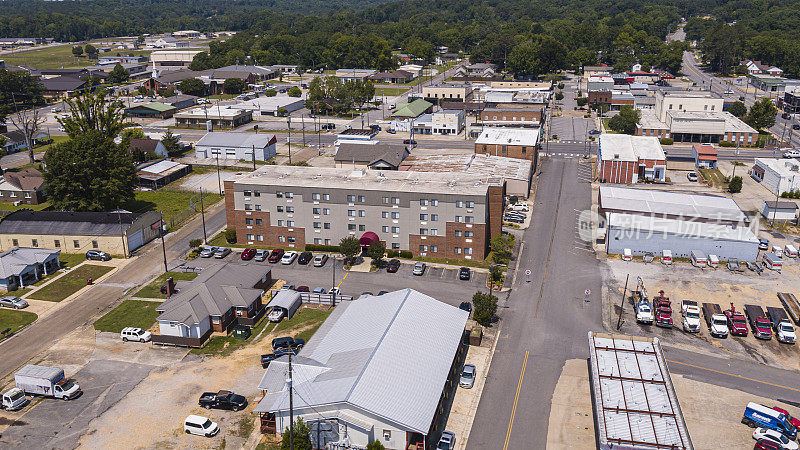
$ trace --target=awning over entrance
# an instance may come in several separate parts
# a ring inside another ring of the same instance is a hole
[[[363,234],[359,241],[362,248],[367,248],[374,242],[378,242],[379,238],[377,234],[373,232],[368,231]]]

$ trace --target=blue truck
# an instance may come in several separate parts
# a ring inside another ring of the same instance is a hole
[[[797,429],[790,422],[786,415],[773,409],[753,402],[749,402],[746,408],[741,422],[751,427],[763,427],[777,431],[785,435],[792,440],[797,440]]]

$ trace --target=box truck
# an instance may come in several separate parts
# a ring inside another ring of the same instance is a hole
[[[76,398],[82,394],[79,385],[72,380],[66,378],[63,369],[36,365],[27,365],[15,373],[14,377],[16,386],[26,394],[31,395],[38,395],[52,397],[59,399],[69,400]]]

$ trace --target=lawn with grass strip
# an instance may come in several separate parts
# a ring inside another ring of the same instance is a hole
[[[258,336],[265,327],[272,324],[268,321],[265,314],[261,320],[251,331],[251,336],[246,339],[238,339],[233,337],[233,335],[223,336],[214,336],[209,339],[204,347],[192,349],[189,353],[203,355],[228,356],[234,351],[247,345],[252,342],[255,337]]]
[[[50,202],[44,202],[40,204],[35,205],[21,204],[16,206],[10,202],[0,202],[0,211],[16,211],[22,209],[30,209],[36,211],[44,210],[50,207]]]
[[[38,316],[34,313],[24,311],[2,308],[4,309],[0,309],[0,330],[6,330],[10,327],[11,331],[8,336],[16,332],[20,329],[36,320]],[[0,340],[4,339],[0,336]]]
[[[125,327],[137,327],[146,330],[150,328],[155,322],[159,314],[155,308],[161,304],[158,302],[128,299],[124,301],[115,308],[94,322],[94,328],[99,331],[118,333]]]
[[[170,271],[161,275],[152,282],[142,288],[134,294],[134,297],[153,298],[167,299],[166,295],[161,293],[160,288],[166,284],[167,278],[172,277],[175,282],[182,281],[190,281],[197,277],[199,274],[188,272],[174,272]]]
[[[307,326],[313,326],[315,331],[330,314],[332,310],[326,310],[310,308],[301,308],[291,319],[281,321],[273,331],[276,332],[283,332],[287,334],[291,334],[294,331]],[[308,336],[313,335],[313,330]]]
[[[136,191],[134,200],[123,205],[124,209],[135,212],[154,211],[160,211],[163,215],[164,220],[169,227],[174,219],[180,222],[184,222],[200,212],[200,204],[199,193],[190,191],[176,189],[167,187],[154,191]],[[224,198],[218,194],[210,193],[205,193],[203,201],[206,209]],[[191,202],[194,197],[196,212],[186,215],[185,211],[189,208]],[[176,222],[176,226],[181,224]]]
[[[63,252],[59,255],[59,259],[62,268],[73,268],[82,262],[86,260],[86,255],[83,253],[63,253]]]
[[[2,57],[7,65],[21,65],[30,66],[36,69],[82,68],[94,64],[94,61],[85,56],[77,57],[72,54],[72,44],[65,44],[67,45],[52,46],[44,48],[5,54]],[[125,54],[144,55],[149,55],[151,50],[126,50]]]
[[[90,278],[96,280],[113,269],[114,267],[89,264],[85,264],[69,272],[60,278],[41,288],[31,295],[31,298],[46,301],[59,302],[68,297],[87,285],[87,279]]]

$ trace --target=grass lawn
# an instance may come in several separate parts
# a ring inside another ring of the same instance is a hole
[[[86,56],[76,57],[72,54],[72,45],[68,44],[66,45],[56,46],[2,55],[7,65],[27,65],[39,69],[72,68],[80,68],[93,65],[97,61],[91,60]],[[151,50],[125,50],[119,52],[122,54],[149,55]],[[115,51],[110,54],[116,54]]]
[[[32,298],[46,301],[59,302],[78,291],[85,286],[88,278],[97,279],[113,269],[114,267],[86,264],[66,274],[57,280],[42,288],[32,294]]]
[[[22,205],[15,206],[10,202],[0,202],[0,211],[15,211],[23,209],[29,209],[33,210],[38,211],[46,209],[50,207],[50,202],[44,202],[40,204],[34,205],[20,204]]]
[[[84,253],[61,253],[59,256],[59,260],[61,264],[62,268],[73,268],[87,259]]]
[[[174,272],[170,271],[163,274],[149,284],[141,288],[134,296],[146,298],[161,298],[166,299],[166,295],[162,294],[160,291],[161,286],[165,285],[167,278],[172,277],[176,281],[191,281],[199,275],[195,273]]]
[[[50,149],[50,147],[60,143],[68,140],[69,138],[68,136],[52,135],[51,138],[53,142],[43,145],[44,146],[35,147],[35,152],[39,153],[40,152],[45,152]]]
[[[703,178],[712,182],[713,186],[718,187],[723,187],[727,185],[726,177],[717,169],[697,169],[702,174]]]
[[[230,94],[216,94],[218,95],[213,95],[207,96],[208,99],[212,99],[227,100],[232,99],[236,97],[236,95]]]
[[[4,309],[0,309],[0,331],[10,328],[12,330],[8,335],[15,333],[20,329],[36,320],[38,316],[34,313],[24,311],[2,308]],[[0,337],[0,341],[4,338]]]
[[[136,191],[134,200],[122,206],[123,209],[136,212],[141,212],[155,210],[162,212],[165,221],[167,225],[168,229],[175,229],[184,223],[190,218],[199,213],[199,209],[200,202],[199,193],[166,187],[155,191]],[[210,193],[204,193],[204,206],[207,208],[224,198],[218,194]],[[196,205],[197,212],[190,214],[185,212],[189,206],[193,198]]]
[[[375,97],[386,96],[398,96],[409,90],[409,88],[405,87],[375,87]]]
[[[330,314],[333,310],[326,310],[310,308],[303,308],[298,310],[296,314],[289,320],[283,320],[275,327],[274,332],[284,332],[291,335],[293,331],[307,326],[312,325],[310,329],[299,334],[295,337],[303,338],[307,341]]]
[[[100,331],[117,333],[121,332],[124,327],[138,327],[146,330],[154,324],[159,314],[155,309],[160,303],[151,301],[133,300],[126,300],[92,324],[96,330]]]
[[[234,351],[247,345],[252,342],[255,337],[258,336],[265,327],[273,327],[272,323],[268,321],[265,314],[257,325],[251,329],[252,335],[247,339],[235,339],[232,335],[226,336],[214,336],[210,338],[202,348],[195,348],[190,351],[191,354],[205,355],[228,356]]]

